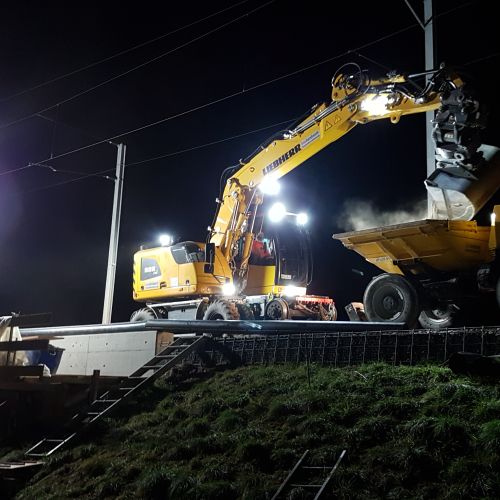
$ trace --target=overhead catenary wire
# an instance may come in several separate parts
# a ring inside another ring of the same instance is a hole
[[[130,73],[147,65],[206,36],[235,22],[275,2],[275,0],[270,1],[216,28],[169,51],[124,72],[87,89],[43,109],[21,118],[0,126],[0,130],[22,122],[75,99]],[[347,53],[359,51],[372,45],[419,26],[418,22],[401,29],[367,43],[340,55],[320,62],[298,71],[300,72],[307,70],[335,59],[344,55]],[[434,16],[438,18],[475,3],[471,1],[447,10]],[[274,81],[291,76],[296,73],[292,73],[278,78],[272,81]],[[246,91],[252,90],[258,87],[243,90]]]
[[[155,161],[199,149],[222,143],[228,141],[243,137],[252,134],[256,133],[285,124],[289,123],[294,119],[293,118],[279,122],[247,132],[242,133],[235,135],[222,139],[213,141],[192,147],[177,151],[173,152],[166,153],[156,156],[152,157],[142,160],[126,164],[126,167],[130,167],[139,165]]]
[[[273,128],[289,123],[296,118],[286,120],[275,123],[256,129],[231,136],[186,148],[176,151],[166,153],[134,162],[128,163],[124,166],[127,168],[133,167],[166,158],[175,156],[222,143]],[[58,169],[41,162],[32,162],[26,166],[26,168],[37,167],[43,167],[48,169],[55,173],[61,173],[78,175],[79,177],[29,190],[23,191],[19,195],[31,193],[75,182],[93,177],[101,177],[110,180],[114,180],[114,178],[104,174],[116,171],[112,168],[88,173],[63,169]]]
[[[0,130],[2,130],[37,116],[40,114],[72,101],[82,96],[90,93],[97,89],[102,87],[116,80],[163,58],[216,32],[262,9],[275,2],[277,0],[270,0],[265,3],[243,14],[208,31],[159,55],[129,69],[75,94],[52,105],[7,123],[0,126]]]
[[[352,52],[361,59],[363,59],[377,66],[378,66],[387,71],[391,71],[389,70],[393,69],[379,62],[372,58],[370,58],[359,52],[355,51]]]
[[[496,52],[488,55],[477,58],[469,61],[463,64],[463,66],[466,66],[478,63],[479,62],[500,56],[500,52]]]
[[[320,61],[266,81],[252,86],[244,90],[237,91],[222,97],[192,108],[126,131],[104,139],[55,155],[51,158],[42,159],[36,163],[41,163],[62,158],[88,149],[106,143],[111,143],[115,140],[156,126],[181,117],[212,106],[235,97],[252,91],[301,73],[328,63],[352,53],[357,54],[359,51],[391,38],[411,29],[419,26],[417,22],[397,30],[354,48]],[[24,166],[0,172],[0,176],[16,173],[30,168],[29,164]],[[468,2],[436,15],[436,17],[440,17],[470,5],[474,2]]]
[[[91,132],[79,126],[77,126],[62,120],[59,118],[50,117],[46,115],[40,114],[39,113],[38,117],[49,122],[53,124],[61,125],[67,128],[78,132],[83,135],[87,136],[89,139],[96,140],[101,140]]]
[[[232,93],[222,97],[178,113],[144,125],[98,141],[71,150],[40,161],[41,164],[51,160],[55,160],[102,144],[111,142],[122,137],[136,133],[161,124],[206,108],[240,95],[244,94],[309,70],[333,61],[349,54],[377,43],[390,37],[417,26],[415,22],[413,25],[396,31],[391,34],[386,35],[355,49],[351,49],[331,57],[318,62],[258,84]],[[1,172],[0,176],[15,173],[30,168],[28,164],[25,166]]]
[[[230,6],[215,12],[197,20],[172,30],[168,32],[123,50],[99,60],[88,64],[64,74],[57,76],[45,81],[7,96],[0,98],[0,102],[6,102],[12,99],[39,89],[61,80],[82,72],[92,68],[138,49],[149,45],[160,40],[198,24],[235,8],[250,1],[251,0],[243,0]]]

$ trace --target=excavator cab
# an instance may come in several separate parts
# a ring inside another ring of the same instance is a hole
[[[250,259],[246,287],[243,291],[253,311],[254,317],[273,320],[293,319],[312,320],[336,320],[337,314],[334,301],[328,297],[312,295],[307,295],[307,287],[311,281],[313,262],[309,234],[304,228],[293,223],[283,222],[278,225],[269,225],[266,229],[262,239],[268,250],[268,255],[264,259],[254,256]],[[263,303],[258,298],[266,295],[266,299]]]
[[[261,233],[263,236],[262,241],[256,240],[252,254],[249,261],[249,268],[246,289],[242,292],[247,295],[265,295],[269,294],[280,295],[291,289],[298,290],[305,294],[307,286],[311,280],[312,270],[312,256],[309,236],[306,230],[292,223],[285,222],[278,226],[270,225]]]

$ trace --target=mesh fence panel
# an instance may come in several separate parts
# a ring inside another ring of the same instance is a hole
[[[238,336],[212,339],[218,344],[208,348],[207,354],[214,363],[223,363],[225,356],[220,350],[229,352],[244,364],[267,364],[292,362],[296,363],[309,362],[335,366],[346,366],[378,361],[394,364],[413,364],[430,361],[435,362],[444,362],[453,352],[470,352],[485,355],[500,354],[500,327],[456,328],[437,332],[432,330],[382,331],[294,334],[258,336]]]

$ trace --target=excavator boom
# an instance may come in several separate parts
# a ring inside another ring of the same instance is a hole
[[[224,171],[216,213],[205,243],[189,241],[166,247],[144,249],[134,255],[134,299],[141,302],[152,301],[155,305],[138,312],[143,316],[169,317],[178,309],[196,309],[195,318],[226,319],[262,317],[280,319],[297,316],[332,320],[336,315],[333,300],[329,297],[303,296],[310,279],[310,260],[303,256],[308,252],[292,255],[300,246],[276,237],[271,243],[275,251],[273,257],[258,261],[252,253],[255,239],[263,220],[258,208],[263,202],[265,185],[282,177],[359,125],[383,119],[398,123],[402,116],[436,110],[433,133],[436,146],[436,170],[426,179],[426,185],[434,204],[434,218],[467,220],[472,218],[500,184],[500,168],[489,168],[487,160],[500,160],[497,149],[481,145],[479,134],[484,124],[478,100],[460,77],[445,68],[418,75],[389,74],[381,79],[373,79],[356,64],[350,72],[346,64],[333,76],[331,100],[314,106],[286,130],[276,134],[258,147],[254,153]],[[291,289],[302,290],[289,295]],[[430,78],[423,83],[424,75]]]
[[[258,207],[264,200],[257,187],[267,179],[276,180],[290,172],[327,146],[340,138],[359,124],[365,124],[375,120],[387,119],[396,124],[402,116],[438,109],[435,125],[434,138],[436,142],[437,171],[425,182],[435,204],[434,211],[437,217],[453,219],[462,218],[472,218],[480,207],[480,197],[474,189],[469,189],[478,178],[476,173],[484,163],[478,133],[482,126],[479,104],[462,80],[456,75],[443,68],[435,72],[430,80],[423,88],[418,86],[411,77],[394,74],[374,81],[356,65],[356,73],[337,72],[332,79],[332,101],[315,106],[292,127],[262,144],[256,152],[241,162],[227,179],[213,225],[210,229],[209,241],[220,249],[232,268],[234,276],[244,281],[252,242],[254,237],[253,222]],[[467,182],[448,182],[450,180],[467,178]],[[238,263],[234,259],[238,253]]]

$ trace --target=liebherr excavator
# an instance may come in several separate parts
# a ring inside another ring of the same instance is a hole
[[[286,232],[280,231],[270,237],[271,257],[262,262],[252,262],[252,245],[262,226],[260,209],[265,198],[260,188],[270,179],[276,180],[287,174],[324,148],[350,131],[357,125],[388,118],[394,125],[405,115],[437,110],[434,132],[436,147],[436,170],[425,182],[432,196],[436,216],[452,219],[468,217],[476,212],[480,203],[474,187],[485,164],[478,136],[483,122],[478,102],[460,77],[444,68],[416,75],[391,74],[379,79],[372,79],[367,72],[355,65],[355,71],[347,71],[349,65],[344,65],[332,78],[331,101],[315,105],[289,129],[273,136],[258,147],[256,151],[237,165],[223,172],[217,210],[205,242],[189,241],[168,246],[143,248],[134,255],[133,299],[147,305],[133,314],[131,320],[139,321],[155,318],[198,319],[304,319],[335,320],[336,313],[333,301],[327,297],[304,295],[310,280],[310,248],[303,232],[289,225]],[[419,85],[424,76],[428,77],[427,82]]]

